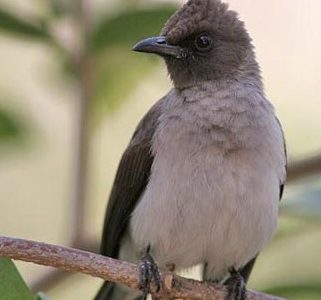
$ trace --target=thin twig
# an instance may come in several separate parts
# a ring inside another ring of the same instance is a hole
[[[106,257],[86,251],[70,248],[31,241],[0,236],[0,256],[57,268],[66,271],[79,272],[104,279],[105,280],[119,283],[134,289],[139,289],[139,282],[137,270],[137,265]],[[181,277],[168,272],[163,272],[161,275],[163,283],[161,291],[156,295],[154,286],[151,287],[152,294],[158,299],[178,299],[201,300],[220,300],[225,299],[227,290],[223,287]],[[247,300],[282,300],[280,298],[252,291],[247,291]]]
[[[289,164],[288,169],[287,182],[294,182],[297,180],[302,179],[306,177],[316,175],[321,173],[321,156],[319,153],[319,155],[292,162]]]
[[[86,0],[77,0],[75,3],[75,18],[77,26],[76,30],[79,37],[79,43],[72,53],[72,59],[75,64],[75,70],[77,75],[78,85],[78,98],[75,116],[75,123],[74,158],[74,165],[72,198],[73,224],[72,242],[77,248],[84,238],[85,234],[85,228],[84,223],[86,203],[87,186],[88,176],[87,168],[88,166],[90,137],[88,132],[90,120],[90,105],[92,97],[92,77],[93,69],[92,58],[89,49],[89,43],[91,31],[90,1]]]

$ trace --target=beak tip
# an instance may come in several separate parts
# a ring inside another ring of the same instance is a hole
[[[137,52],[139,51],[139,43],[136,43],[132,48],[131,50]]]
[[[152,47],[153,47],[154,43],[153,44],[154,40],[153,38],[150,38],[140,41],[137,43],[132,47],[132,51],[139,52],[149,52],[148,49]]]

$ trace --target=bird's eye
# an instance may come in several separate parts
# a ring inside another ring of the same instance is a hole
[[[195,40],[195,46],[198,51],[202,52],[206,52],[212,49],[212,42],[211,38],[207,35],[206,34],[202,34],[198,36],[197,36]]]

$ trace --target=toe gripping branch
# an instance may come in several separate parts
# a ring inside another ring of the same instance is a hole
[[[230,268],[229,272],[231,277],[227,280],[226,284],[228,291],[227,297],[226,300],[245,300],[246,298],[246,285],[244,279],[240,273],[239,271],[238,271],[234,268]]]
[[[158,267],[153,258],[150,254],[150,246],[148,246],[148,247],[144,256],[143,256],[139,265],[139,271],[140,287],[143,293],[143,300],[146,300],[149,292],[150,290],[150,285],[152,281],[153,279],[153,281],[156,286],[156,292],[159,292],[161,285],[161,278],[159,272]]]

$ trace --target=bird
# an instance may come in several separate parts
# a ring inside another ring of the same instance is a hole
[[[277,228],[279,204],[285,183],[287,159],[283,131],[273,106],[266,96],[252,40],[243,22],[235,11],[231,10],[228,5],[220,0],[188,0],[166,22],[159,36],[144,39],[134,46],[133,51],[158,55],[164,59],[173,87],[166,95],[154,104],[139,123],[120,161],[106,210],[101,247],[102,255],[138,263],[141,286],[141,291],[135,291],[114,283],[105,282],[96,296],[96,300],[119,300],[146,299],[151,281],[160,286],[159,269],[177,271],[197,265],[203,266],[202,280],[225,285],[228,289],[227,300],[245,300],[246,285],[257,256],[271,240]]]

